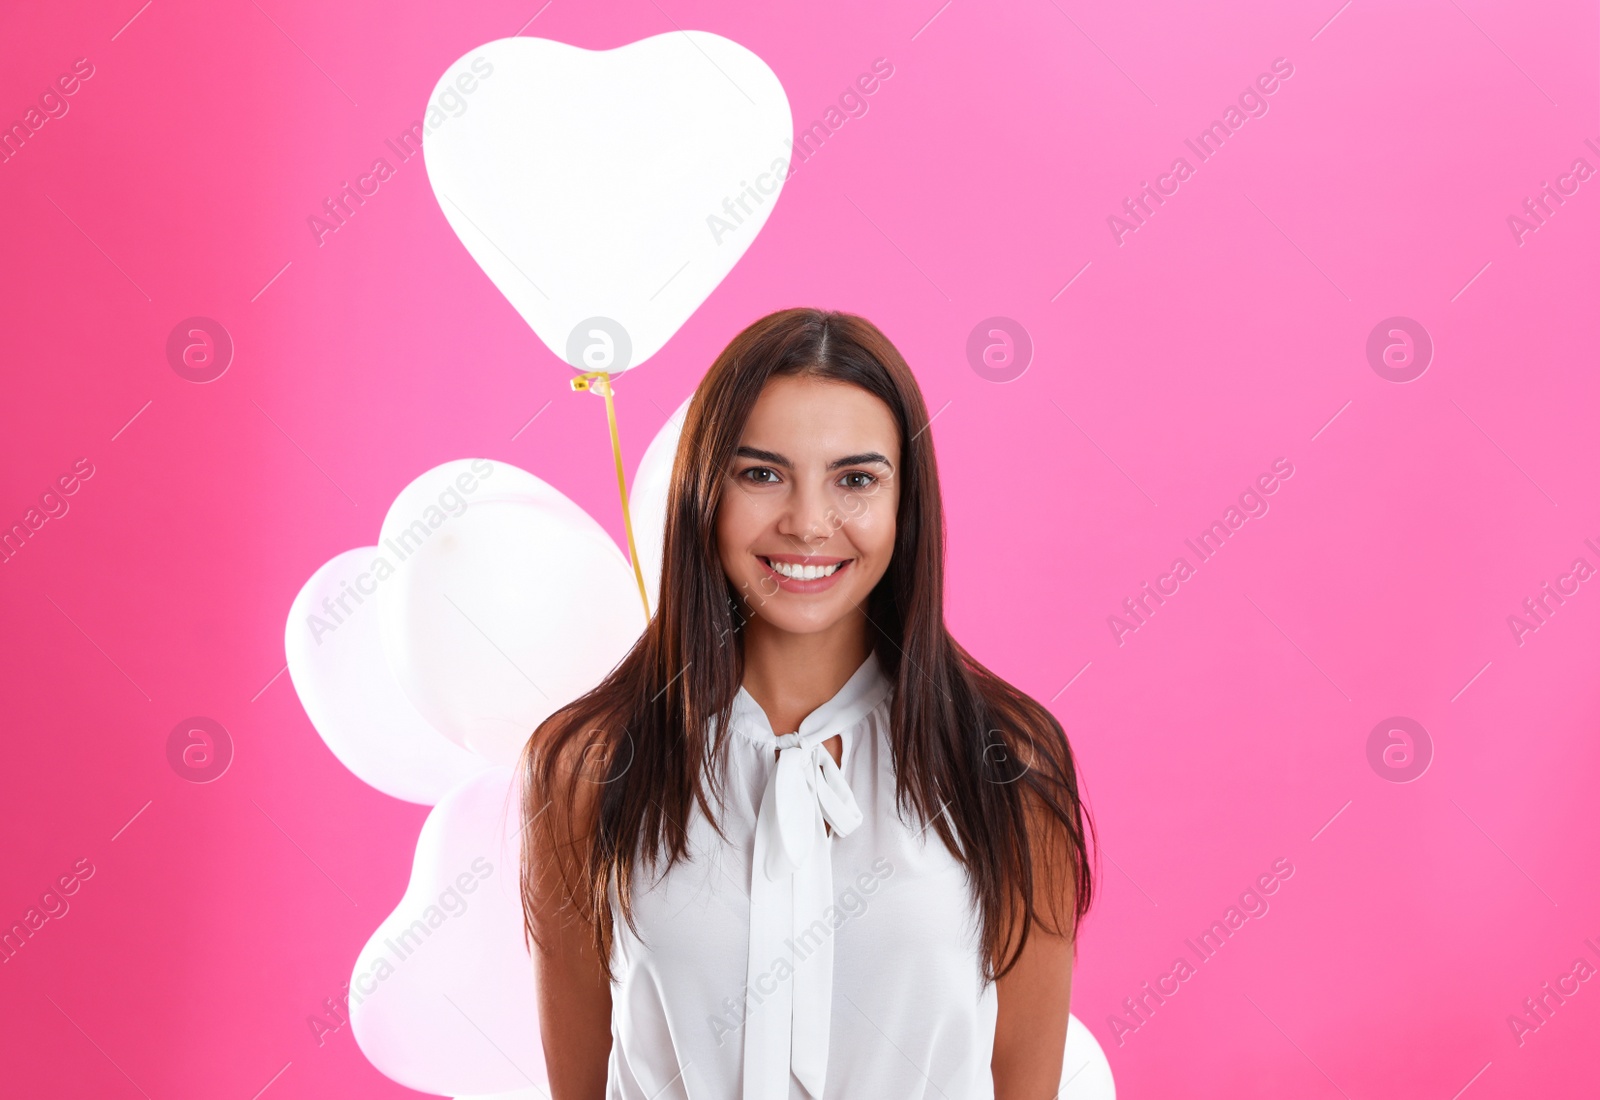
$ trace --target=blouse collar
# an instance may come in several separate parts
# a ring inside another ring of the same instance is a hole
[[[884,672],[875,652],[869,652],[866,659],[833,697],[810,713],[801,723],[798,732],[804,740],[811,741],[811,735],[825,728],[830,729],[829,737],[856,725],[889,695],[892,683]],[[733,701],[730,724],[735,731],[758,744],[771,744],[778,737],[764,711],[742,684]]]

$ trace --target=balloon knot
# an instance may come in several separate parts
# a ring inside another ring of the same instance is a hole
[[[605,396],[610,388],[609,372],[601,371],[585,373],[571,379],[570,385],[573,390],[579,392],[591,390]],[[600,379],[600,384],[596,385],[594,380]]]

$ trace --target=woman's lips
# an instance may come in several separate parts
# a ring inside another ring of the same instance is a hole
[[[774,570],[765,558],[758,557],[764,572],[781,590],[800,594],[824,591],[834,585],[853,565],[855,559],[845,559],[832,574],[820,578],[804,580],[788,577]]]

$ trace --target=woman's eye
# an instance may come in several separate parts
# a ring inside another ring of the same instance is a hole
[[[740,475],[744,479],[763,484],[768,483],[763,475],[771,475],[776,476],[774,471],[770,468],[766,467],[752,467],[743,471]]]
[[[844,475],[844,479],[847,483],[847,487],[852,488],[866,488],[877,481],[876,476],[860,471],[856,471]],[[850,483],[850,479],[856,478],[863,479],[859,482],[855,483]]]

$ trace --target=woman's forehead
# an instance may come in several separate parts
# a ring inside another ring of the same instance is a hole
[[[747,421],[740,441],[743,445],[785,453],[792,457],[826,457],[834,451],[843,454],[876,449],[894,458],[898,432],[893,414],[882,400],[859,386],[804,376],[786,376],[773,379],[762,392]]]

